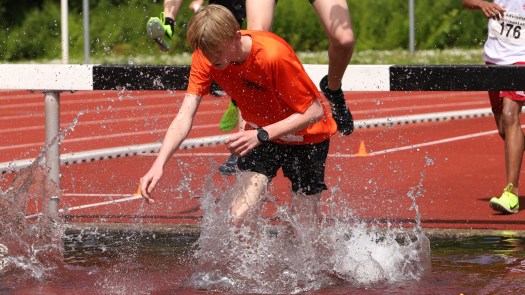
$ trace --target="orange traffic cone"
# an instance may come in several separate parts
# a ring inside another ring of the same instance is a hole
[[[134,196],[141,196],[141,186],[139,183],[137,190],[133,195]]]
[[[367,151],[366,150],[365,144],[363,140],[361,140],[358,151],[355,155],[356,156],[367,156],[369,155]]]

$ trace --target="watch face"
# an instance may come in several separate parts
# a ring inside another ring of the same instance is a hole
[[[261,128],[259,129],[258,130],[257,137],[260,142],[264,143],[269,141],[269,136],[266,130],[265,130]]]

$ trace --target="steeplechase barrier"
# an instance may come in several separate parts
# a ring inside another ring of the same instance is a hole
[[[60,187],[60,165],[90,161],[157,151],[161,147],[159,143],[75,153],[61,157],[59,149],[59,133],[60,93],[64,91],[95,90],[186,90],[188,83],[190,66],[145,66],[111,65],[43,64],[0,64],[0,90],[21,90],[40,91],[44,93],[45,111],[46,166],[49,170],[49,178]],[[475,91],[498,90],[525,90],[525,66],[467,65],[425,65],[409,66],[387,65],[349,65],[342,82],[342,91]],[[472,112],[450,112],[436,116],[405,117],[395,121],[376,120],[356,121],[357,128],[367,128],[399,124],[412,121],[416,122],[435,121],[458,117],[473,117],[490,115],[490,111],[486,109]],[[224,140],[224,135],[212,138],[186,140],[180,148],[187,148],[218,144]],[[317,65],[305,64],[305,69],[316,85],[327,72],[327,65]],[[0,164],[1,173],[19,170],[31,163],[31,159]],[[50,196],[50,212],[58,212],[58,196]]]

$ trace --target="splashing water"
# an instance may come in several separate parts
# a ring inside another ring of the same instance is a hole
[[[313,243],[303,240],[286,226],[274,225],[268,220],[259,217],[258,212],[253,212],[246,219],[254,221],[245,226],[237,227],[232,225],[228,210],[231,200],[229,192],[223,195],[217,203],[214,195],[210,194],[203,198],[201,206],[205,212],[197,250],[195,254],[198,261],[197,271],[191,278],[194,287],[198,289],[228,291],[238,293],[296,293],[319,288],[324,284],[328,284],[331,279],[322,274],[322,269],[318,266]]]
[[[327,243],[326,247],[331,247],[331,253],[329,257],[333,272],[340,278],[355,285],[364,287],[380,283],[393,283],[411,280],[419,280],[430,272],[431,267],[430,256],[430,241],[422,232],[421,217],[417,203],[417,198],[422,197],[424,192],[423,184],[426,169],[435,163],[431,158],[425,155],[425,163],[417,186],[411,189],[406,195],[412,202],[409,209],[415,211],[415,226],[412,230],[397,228],[388,223],[385,229],[378,226],[371,226],[364,222],[355,221],[351,226],[347,223],[340,220],[356,220],[352,212],[344,212],[342,217],[330,227],[327,217],[323,221],[321,240]],[[324,216],[330,216],[329,212]],[[341,207],[340,203],[337,207]]]
[[[415,236],[400,229],[388,228],[383,230],[375,227],[370,227],[364,223],[358,223],[349,228],[348,225],[337,225],[325,232],[326,239],[332,242],[332,254],[329,258],[333,267],[333,271],[342,279],[355,285],[364,287],[380,283],[393,283],[411,280],[418,280],[430,271],[430,244],[428,239],[422,234]]]
[[[365,287],[378,284],[387,284],[420,279],[430,272],[430,244],[428,239],[422,232],[420,220],[413,230],[403,228],[372,226],[368,223],[354,219],[352,211],[345,212],[346,217],[334,221],[327,212],[322,220],[318,230],[313,230],[297,223],[286,205],[277,207],[277,211],[271,219],[263,218],[256,209],[246,217],[249,222],[239,227],[232,225],[229,210],[236,188],[234,187],[225,192],[218,192],[208,188],[207,194],[201,198],[201,206],[204,212],[201,227],[201,232],[195,257],[198,262],[195,273],[191,276],[191,282],[196,289],[226,291],[236,293],[258,293],[267,294],[284,293],[295,294],[318,289],[343,282],[360,287]],[[411,191],[406,195],[413,200],[413,207],[417,209],[416,200],[423,193]],[[423,190],[420,184],[415,190]],[[272,201],[272,196],[265,197]],[[419,218],[419,211],[415,211]]]
[[[42,281],[52,276],[54,270],[62,267],[62,220],[58,217],[50,215],[47,211],[47,200],[43,197],[51,193],[58,196],[57,186],[47,180],[47,171],[37,159],[32,165],[20,171],[16,176],[9,189],[1,194],[0,199],[0,244],[4,247],[3,267],[0,271],[0,278],[31,277]],[[25,218],[28,211],[37,212],[44,212],[32,221]]]
[[[84,111],[79,111],[70,125],[65,128],[51,140],[49,144],[42,148],[32,164],[16,173],[12,183],[6,190],[0,192],[0,279],[19,279],[27,277],[42,280],[52,278],[55,270],[63,269],[63,245],[62,238],[64,221],[54,212],[49,212],[47,196],[60,196],[60,191],[58,185],[49,179],[44,156],[49,147],[64,139],[68,132],[73,131]]]

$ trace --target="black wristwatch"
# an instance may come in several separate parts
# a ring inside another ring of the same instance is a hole
[[[262,128],[258,128],[257,131],[257,138],[261,143],[265,143],[269,142],[269,136],[267,131]]]

